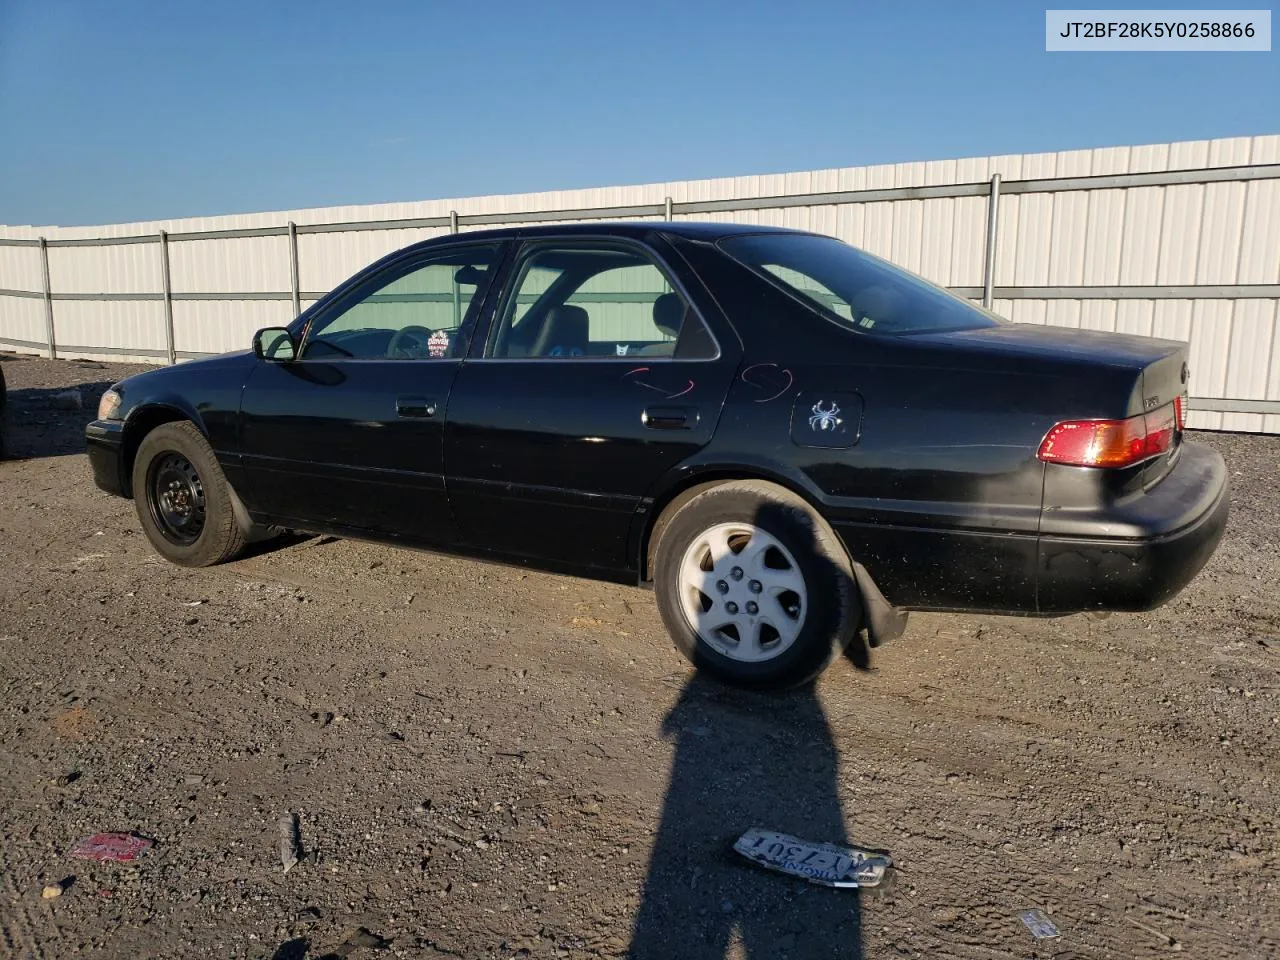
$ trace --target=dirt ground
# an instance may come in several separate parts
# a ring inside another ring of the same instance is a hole
[[[682,958],[926,957],[930,958],[1273,957],[1280,955],[1280,438],[1199,434],[1228,458],[1234,484],[1232,525],[1211,564],[1179,598],[1150,614],[1039,620],[914,614],[906,636],[876,651],[870,671],[841,660],[812,689],[783,696],[746,695],[695,679],[663,633],[649,592],[328,538],[295,539],[225,567],[185,571],[158,560],[139,531],[132,504],[96,490],[83,453],[82,429],[105,386],[137,367],[2,357],[10,388],[9,459],[0,473],[0,955],[27,958],[601,957]],[[890,851],[898,866],[895,885],[876,895],[822,889],[754,868],[727,849],[738,833],[753,825]],[[70,846],[95,831],[136,831],[156,844],[133,865],[71,859]],[[297,814],[304,859],[283,872],[279,821]],[[1036,942],[1017,914],[1039,907],[1062,933]],[[83,383],[84,409],[58,410],[54,393]],[[61,897],[42,899],[43,886],[71,878]]]

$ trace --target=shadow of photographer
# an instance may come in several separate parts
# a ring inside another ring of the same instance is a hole
[[[838,796],[838,756],[824,711],[811,684],[777,697],[733,691],[696,677],[687,684],[663,725],[664,734],[675,741],[675,756],[629,954],[637,960],[718,960],[729,955],[750,958],[862,958],[860,892],[832,889],[758,869],[732,851],[732,844],[748,827],[759,826],[812,840],[847,844],[851,843]]]

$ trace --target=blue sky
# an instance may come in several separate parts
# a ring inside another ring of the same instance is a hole
[[[408,2],[53,0],[0,0],[0,223],[77,224],[708,177],[902,161],[1280,132],[1280,53],[1045,53],[1043,4],[1028,2],[655,2]]]

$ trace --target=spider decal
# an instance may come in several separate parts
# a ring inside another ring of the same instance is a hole
[[[813,404],[812,413],[809,419],[809,425],[812,430],[832,431],[840,427],[844,421],[839,416],[840,408],[833,400],[829,409],[825,409],[821,401]]]

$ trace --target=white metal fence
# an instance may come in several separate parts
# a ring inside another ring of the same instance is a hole
[[[170,362],[244,347],[258,327],[283,323],[356,270],[387,252],[428,237],[484,226],[612,219],[701,219],[790,226],[835,235],[975,299],[988,299],[997,312],[1016,321],[1146,334],[1191,342],[1192,427],[1280,433],[1280,134],[1258,137],[901,164],[672,183],[74,228],[0,227],[0,347],[63,356]]]

